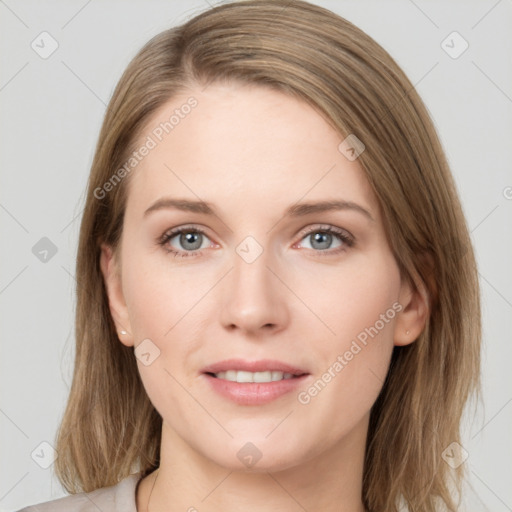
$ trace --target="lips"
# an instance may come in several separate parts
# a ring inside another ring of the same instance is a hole
[[[285,396],[293,396],[293,391],[297,392],[297,388],[313,377],[305,369],[279,361],[271,360],[248,361],[239,359],[228,359],[208,366],[202,369],[202,376],[210,388],[220,396],[239,405],[248,406],[264,405]],[[237,376],[236,381],[233,381],[233,375]],[[269,375],[273,376],[269,382]]]
[[[270,360],[248,361],[240,359],[229,359],[206,366],[200,372],[212,375],[232,370],[237,371],[242,371],[254,373],[259,372],[279,372],[291,374],[293,376],[300,376],[308,374],[307,370],[276,360]]]

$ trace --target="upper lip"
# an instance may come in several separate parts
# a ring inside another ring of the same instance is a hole
[[[250,361],[239,359],[229,359],[209,365],[202,369],[202,373],[217,373],[230,370],[254,372],[275,371],[280,371],[284,373],[289,373],[293,375],[301,375],[309,373],[297,366],[293,366],[277,360],[267,360]]]

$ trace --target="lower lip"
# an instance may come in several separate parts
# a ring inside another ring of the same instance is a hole
[[[204,374],[214,391],[240,405],[260,405],[268,403],[280,397],[297,389],[309,375],[307,374],[298,377],[265,383],[240,383],[214,377],[208,374]]]

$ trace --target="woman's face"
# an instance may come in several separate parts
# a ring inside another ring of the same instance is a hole
[[[153,116],[140,140],[139,160],[131,177],[121,243],[119,276],[107,246],[102,252],[102,268],[107,282],[111,310],[124,344],[135,347],[139,371],[149,398],[163,419],[163,438],[170,448],[181,446],[226,468],[285,469],[326,453],[335,454],[355,440],[364,441],[369,413],[383,385],[394,345],[411,343],[419,332],[413,292],[402,280],[385,235],[380,209],[358,160],[339,136],[318,113],[306,104],[270,89],[232,84],[196,88],[171,100]]]

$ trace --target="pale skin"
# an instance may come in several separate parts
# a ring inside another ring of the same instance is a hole
[[[402,279],[386,238],[379,204],[357,160],[351,162],[337,149],[343,138],[309,105],[261,86],[224,85],[196,86],[171,100],[151,118],[141,140],[193,95],[199,105],[137,165],[129,190],[118,261],[108,246],[102,246],[101,265],[107,287],[112,317],[120,334],[120,342],[134,348],[148,338],[161,353],[149,366],[137,363],[147,394],[163,419],[160,468],[142,480],[136,491],[137,511],[241,511],[364,511],[361,497],[364,453],[370,410],[382,387],[394,345],[412,344],[424,327],[427,313],[426,297]],[[264,405],[239,405],[213,391],[200,370],[209,364],[235,357],[247,360],[274,359],[306,369],[309,374],[299,391],[309,389],[347,349],[356,336],[397,303],[403,307],[307,405],[299,402],[295,391]],[[328,200],[351,202],[366,210],[372,218],[355,208],[313,212],[302,216],[285,216],[286,209],[299,203],[315,203]],[[159,199],[166,197],[208,202],[215,215],[166,208],[143,213]],[[250,264],[235,249],[250,235],[264,251]],[[197,235],[200,249],[176,234],[162,246],[157,240],[170,230],[184,226]],[[236,455],[248,441],[261,452],[261,459],[249,469]],[[335,233],[325,234],[326,226],[352,238],[352,246]],[[179,252],[182,258],[166,251],[165,247]],[[194,226],[203,229],[203,235],[193,231]]]

